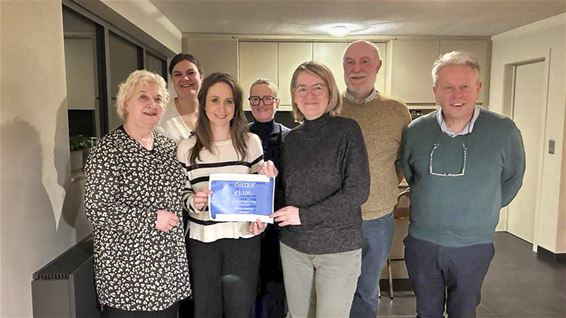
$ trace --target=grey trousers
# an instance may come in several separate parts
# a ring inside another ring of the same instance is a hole
[[[361,269],[361,249],[340,253],[316,255],[302,253],[282,243],[280,249],[288,308],[288,318],[341,318],[348,317]]]

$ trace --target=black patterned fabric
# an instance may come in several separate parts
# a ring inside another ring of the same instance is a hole
[[[184,184],[184,175],[181,166],[176,159],[176,145],[172,140],[155,133],[153,150],[147,150],[132,138],[120,127],[99,140],[91,152],[86,167],[85,206],[86,214],[93,227],[95,248],[94,253],[96,285],[100,303],[115,308],[132,311],[156,311],[165,309],[181,299],[190,296],[189,273],[183,233],[182,222],[167,233],[157,230],[155,226],[158,209],[168,210],[182,217],[181,195]]]

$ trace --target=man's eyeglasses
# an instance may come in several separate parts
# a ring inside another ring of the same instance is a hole
[[[462,144],[463,156],[463,164],[460,172],[458,173],[446,172],[435,172],[433,168],[433,158],[435,150],[438,148],[439,144],[435,143],[432,149],[430,154],[429,167],[429,173],[432,175],[442,177],[455,177],[464,176],[465,174],[466,167],[467,161],[467,149],[465,144]]]
[[[310,91],[312,95],[316,96],[320,96],[323,95],[326,90],[326,85],[320,84],[316,84],[310,87],[304,86],[302,85],[295,88],[295,92],[299,97],[303,97],[307,96],[309,91]]]
[[[262,96],[264,97],[256,96],[250,96],[248,99],[248,100],[252,106],[259,106],[262,101],[263,103],[263,104],[267,106],[272,105],[276,100],[277,102],[278,98],[274,96]]]

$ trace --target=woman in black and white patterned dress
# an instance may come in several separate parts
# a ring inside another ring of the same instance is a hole
[[[169,96],[167,92],[165,81],[157,74],[142,70],[133,72],[120,87],[117,100],[117,111],[124,124],[98,141],[92,150],[86,166],[85,208],[87,217],[93,226],[95,250],[94,254],[96,286],[100,303],[105,306],[109,317],[177,317],[177,301],[190,295],[189,273],[182,227],[182,190],[184,186],[184,176],[182,168],[176,159],[176,145],[172,140],[153,132],[162,115]]]

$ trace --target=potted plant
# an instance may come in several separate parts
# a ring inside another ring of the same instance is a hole
[[[82,170],[84,162],[88,156],[88,152],[93,145],[94,145],[95,139],[94,137],[89,137],[82,135],[76,135],[70,137],[70,147],[71,155],[70,159],[71,163],[71,171]]]

